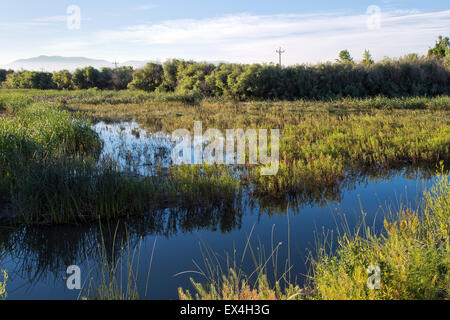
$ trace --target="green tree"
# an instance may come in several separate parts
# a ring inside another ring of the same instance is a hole
[[[163,79],[163,68],[161,65],[153,63],[149,63],[142,69],[138,69],[133,72],[133,80],[129,83],[128,87],[132,89],[138,89],[152,92],[156,90],[162,83]]]
[[[31,82],[32,86],[30,86],[34,89],[39,89],[43,90],[48,89],[53,89],[55,88],[55,84],[52,79],[52,73],[46,72],[31,72]]]
[[[85,77],[86,75],[86,81],[89,89],[90,88],[96,88],[96,87],[101,89],[104,85],[102,82],[101,76],[101,72],[98,70],[92,67],[88,67],[84,69]]]
[[[173,60],[169,60],[164,63],[163,67],[164,71],[163,80],[163,87],[164,91],[172,92],[176,90],[178,83],[178,70],[182,68],[179,67],[183,64],[180,60],[174,59]]]
[[[88,89],[88,84],[86,78],[86,76],[83,70],[84,69],[76,69],[74,73],[73,72],[72,80],[73,86],[77,89]]]
[[[446,55],[450,47],[450,41],[449,37],[447,37],[439,36],[434,48],[430,48],[428,52],[428,57],[436,57],[439,59],[446,57]]]
[[[20,72],[15,72],[11,73],[6,76],[6,79],[2,85],[3,86],[7,88],[21,88],[23,84],[23,80],[24,78]]]
[[[101,73],[100,71],[90,66],[82,69],[76,69],[72,77],[73,84],[76,89],[87,89],[96,87],[100,89],[106,85],[102,82]]]
[[[366,66],[369,66],[374,64],[374,61],[369,51],[367,50],[365,50],[363,56],[362,64]]]
[[[112,89],[117,90],[122,90],[127,89],[128,84],[133,80],[133,68],[130,66],[125,66],[117,68],[116,67],[113,71],[112,76]]]
[[[182,66],[180,70],[178,70],[178,83],[177,90],[183,93],[194,92],[200,93],[204,95],[211,95],[211,89],[206,79],[212,73],[215,68],[214,64],[205,63],[207,62],[201,63],[193,62],[191,61]]]
[[[444,61],[445,65],[448,67],[450,67],[450,49],[449,47],[446,51],[446,55]]]
[[[8,88],[33,89],[42,89],[40,90],[56,88],[52,78],[52,74],[47,72],[22,71],[8,74],[5,81],[3,85]]]
[[[14,72],[12,71],[14,70],[10,70],[0,69],[0,86],[2,82],[6,81],[7,75]]]
[[[341,50],[339,54],[339,59],[336,60],[337,62],[342,63],[353,63],[353,59],[350,54],[348,50]]]
[[[98,88],[100,89],[107,89],[109,90],[114,89],[113,76],[114,78],[114,71],[110,68],[105,67],[101,69],[100,74],[100,79],[101,87]]]
[[[53,74],[52,79],[55,84],[57,89],[71,89],[73,88],[72,79],[72,74],[67,70],[61,70],[63,71],[56,72]]]

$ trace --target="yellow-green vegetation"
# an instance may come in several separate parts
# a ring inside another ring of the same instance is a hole
[[[381,235],[377,235],[368,229],[362,228],[354,234],[344,233],[338,238],[338,247],[336,253],[328,253],[320,249],[318,258],[313,264],[313,278],[315,298],[328,300],[343,299],[397,299],[405,300],[416,299],[449,299],[450,290],[450,184],[448,175],[440,175],[436,184],[424,195],[423,208],[419,211],[403,210],[393,219],[386,218],[384,225],[385,230]],[[380,267],[381,273],[380,290],[370,290],[367,285],[368,276],[367,269],[371,265]]]
[[[64,223],[73,220],[86,221],[102,217],[109,218],[146,212],[151,209],[172,206],[189,207],[234,204],[239,190],[250,187],[255,198],[266,201],[334,199],[333,195],[346,184],[349,177],[368,174],[375,175],[388,170],[410,167],[434,168],[442,160],[447,168],[450,158],[450,100],[449,96],[392,98],[378,97],[361,99],[351,98],[323,101],[272,101],[235,102],[218,98],[208,98],[189,105],[173,93],[149,93],[141,91],[118,91],[80,90],[76,91],[0,90],[1,124],[2,129],[0,160],[12,167],[25,162],[16,159],[27,159],[29,165],[23,165],[20,170],[3,166],[2,182],[0,186],[1,198],[9,198],[29,221]],[[95,158],[100,146],[98,138],[89,127],[89,121],[99,120],[114,121],[135,119],[142,127],[152,132],[163,130],[169,133],[182,127],[193,131],[194,121],[203,121],[203,128],[232,129],[281,129],[279,172],[273,176],[261,176],[258,166],[243,166],[238,174],[229,166],[185,166],[162,171],[154,177],[131,177],[118,171],[113,164],[105,163],[102,169],[96,166]]]
[[[251,241],[253,229],[248,237],[242,254],[239,254],[235,248],[232,255],[227,254],[223,257],[202,242],[200,248],[203,260],[203,265],[194,261],[195,270],[182,272],[177,275],[191,274],[202,277],[206,283],[198,282],[191,277],[190,281],[195,291],[194,295],[180,286],[178,290],[179,299],[185,300],[299,300],[307,296],[307,290],[300,288],[291,277],[291,267],[289,258],[285,262],[285,268],[280,275],[278,271],[279,263],[278,259],[282,243],[274,244],[274,227],[272,233],[272,246],[271,251],[266,252],[265,248],[259,244],[257,248],[253,246]],[[246,273],[244,266],[249,256],[254,270]],[[269,273],[273,280],[269,282]]]
[[[0,298],[2,299],[6,299],[7,297],[6,285],[8,280],[8,274],[6,270],[1,270],[0,268],[0,277],[1,275],[0,282]]]
[[[119,171],[111,161],[97,165],[97,158],[102,144],[96,133],[90,127],[90,122],[86,119],[63,110],[50,102],[35,102],[21,95],[14,95],[1,98],[5,110],[0,120],[0,201],[11,208],[21,220],[29,224],[57,224],[77,222],[84,222],[106,218],[111,219],[125,216],[145,213],[152,209],[171,207],[192,208],[201,206],[216,209],[228,207],[233,204],[238,194],[238,183],[232,180],[227,170],[218,170],[216,166],[174,168],[153,177],[135,177]]]
[[[289,285],[289,287],[283,290],[282,290],[278,281],[272,289],[267,279],[267,275],[261,274],[257,280],[256,285],[251,285],[244,279],[240,279],[236,271],[230,269],[228,275],[224,275],[220,285],[217,287],[213,285],[203,285],[191,279],[191,282],[196,292],[194,296],[187,290],[185,291],[181,288],[179,288],[179,296],[180,300],[264,300],[297,300],[301,298],[303,291],[297,286]]]
[[[83,299],[96,300],[138,300],[139,296],[137,284],[137,275],[139,270],[135,268],[136,260],[139,254],[137,246],[133,249],[129,240],[120,244],[120,252],[114,252],[115,245],[112,246],[112,252],[108,250],[103,236],[100,241],[91,249],[93,253],[95,263],[94,267],[90,272],[98,273],[95,281],[92,277],[87,288],[83,290],[84,295]],[[124,247],[128,248],[125,251]]]
[[[287,275],[289,268],[280,278],[285,289],[280,289],[280,282],[276,281],[274,286],[269,285],[267,264],[278,253],[278,246],[268,259],[259,259],[255,265],[255,271],[247,277],[236,268],[236,264],[225,272],[221,269],[216,256],[207,250],[205,255],[205,266],[201,268],[197,265],[199,274],[206,278],[206,284],[202,284],[191,279],[195,292],[194,296],[187,290],[179,289],[179,299],[231,300],[236,299],[247,300],[284,299],[355,300],[380,299],[384,300],[439,299],[449,299],[450,287],[450,186],[449,175],[440,174],[435,185],[424,194],[423,205],[419,211],[401,210],[396,217],[386,217],[384,224],[385,231],[380,235],[363,225],[351,232],[345,224],[337,240],[338,247],[334,249],[329,240],[318,248],[316,257],[312,261],[312,273],[309,286],[302,288],[292,284]],[[368,270],[369,266],[378,266],[381,272],[380,289],[371,290],[368,285],[369,275]]]
[[[259,168],[247,166],[247,175],[241,175],[242,185],[251,184],[254,188],[254,194],[261,198],[270,199],[290,198],[313,199],[328,194],[342,186],[349,175],[366,174],[376,174],[387,169],[399,169],[409,166],[435,168],[439,160],[448,165],[450,157],[450,99],[447,95],[431,98],[420,97],[396,98],[379,97],[363,99],[348,98],[326,101],[296,101],[236,102],[219,99],[206,99],[193,106],[174,100],[169,102],[155,97],[155,93],[106,92],[72,91],[68,92],[31,90],[27,95],[34,99],[61,102],[66,109],[88,115],[96,120],[114,121],[135,119],[141,126],[151,131],[162,131],[171,132],[182,127],[193,131],[194,121],[202,121],[204,128],[232,129],[241,128],[263,129],[280,128],[282,135],[280,142],[280,170],[276,176],[261,176]],[[14,89],[9,95],[19,94]]]
[[[276,176],[261,176],[255,170],[252,181],[256,186],[256,191],[265,196],[274,196],[285,193],[296,194],[331,188],[343,180],[350,172],[382,170],[384,168],[401,168],[408,165],[421,166],[434,165],[442,160],[448,163],[450,152],[450,120],[448,112],[415,111],[399,112],[377,111],[370,114],[349,114],[340,118],[333,115],[311,115],[299,120],[296,124],[285,126],[283,131],[284,138],[281,142],[280,151],[280,170]]]

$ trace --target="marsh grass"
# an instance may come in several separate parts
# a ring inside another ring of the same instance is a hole
[[[398,214],[387,216],[384,221],[384,231],[379,235],[363,224],[354,231],[344,228],[335,240],[338,248],[332,253],[330,243],[324,243],[318,247],[317,257],[312,261],[313,271],[312,281],[316,299],[335,300],[347,299],[352,300],[368,299],[381,300],[425,300],[449,299],[450,269],[450,191],[449,178],[448,174],[440,173],[434,186],[424,194],[422,207],[415,211],[409,208],[400,209]],[[381,290],[369,290],[367,283],[368,277],[367,268],[372,265],[379,266],[381,270]]]
[[[177,101],[163,101],[151,94],[139,92],[101,92],[94,90],[74,91],[0,90],[0,104],[9,113],[0,119],[0,159],[2,178],[0,182],[0,202],[8,199],[29,222],[50,223],[84,222],[102,217],[110,219],[128,215],[141,214],[155,208],[172,207],[193,208],[198,207],[223,208],[238,203],[243,189],[251,190],[251,196],[264,202],[271,201],[287,202],[308,199],[328,199],[352,177],[408,167],[433,168],[442,160],[447,167],[450,159],[450,100],[447,96],[433,97],[345,99],[322,101],[268,101],[236,102],[219,99],[206,99],[193,106]],[[187,166],[153,169],[154,177],[143,177],[121,171],[112,163],[94,164],[103,145],[91,127],[90,119],[120,120],[133,118],[148,130],[169,132],[181,128],[193,129],[194,120],[202,120],[204,127],[224,129],[231,128],[281,129],[280,154],[280,167],[276,176],[260,176],[260,166]]]
[[[221,208],[233,204],[239,194],[239,184],[233,181],[226,171],[213,166],[171,168],[167,171],[160,168],[155,169],[158,174],[152,177],[135,176],[128,172],[122,172],[110,158],[96,164],[102,145],[98,136],[91,128],[91,124],[87,119],[78,117],[58,108],[50,102],[14,104],[9,117],[0,119],[0,163],[1,167],[0,200],[7,203],[18,215],[20,220],[28,224],[48,224],[81,223],[103,219],[114,219],[120,217],[147,213],[151,210],[169,207],[192,208],[198,207]],[[14,96],[9,100],[16,101]]]
[[[201,241],[200,248],[203,260],[202,265],[194,261],[195,270],[182,272],[176,275],[194,274],[203,278],[205,284],[196,281],[190,277],[190,281],[195,291],[194,295],[188,290],[179,287],[178,293],[180,300],[297,300],[305,297],[306,291],[300,288],[290,276],[292,268],[289,257],[283,264],[285,269],[282,274],[278,274],[280,261],[278,261],[279,253],[282,243],[274,244],[274,227],[272,231],[272,244],[271,251],[266,251],[260,242],[255,249],[251,240],[254,228],[247,237],[243,253],[239,256],[235,248],[231,255],[227,253],[225,258],[215,252],[205,243]],[[252,272],[245,272],[244,267],[245,261],[249,256],[253,265]],[[272,277],[273,281],[268,280]]]
[[[94,105],[107,104],[111,105],[126,104],[138,104],[147,102],[166,103],[182,103],[188,105],[198,104],[201,97],[195,93],[174,93],[148,92],[137,90],[130,91],[128,90],[118,91],[98,90],[94,89],[86,90],[49,90],[25,89],[0,89],[0,106],[3,100],[12,107],[18,103],[19,106],[26,102],[31,103],[34,101],[55,103],[59,105],[82,104]]]
[[[216,128],[220,130],[242,128],[265,129],[280,128],[282,136],[280,142],[280,171],[274,176],[260,176],[260,166],[245,166],[246,175],[241,176],[241,182],[254,188],[254,195],[262,199],[275,199],[293,201],[292,196],[319,194],[335,189],[349,176],[376,170],[402,169],[408,166],[433,169],[441,160],[448,166],[450,150],[450,99],[447,95],[430,98],[422,97],[388,98],[379,96],[365,99],[352,98],[318,101],[301,100],[295,101],[263,101],[237,102],[221,99],[204,99],[197,105],[191,106],[176,102],[163,103],[150,99],[137,103],[111,103],[87,104],[80,100],[67,105],[72,112],[84,112],[97,120],[116,121],[127,119],[134,119],[144,128],[153,132],[160,131],[170,132],[182,128],[193,131],[194,121],[202,121],[204,128]],[[128,93],[111,93],[117,98]]]
[[[8,274],[6,270],[4,270],[0,269],[0,277],[1,275],[0,282],[0,299],[6,300],[4,299],[6,299],[8,295],[7,292],[6,287],[8,280]]]
[[[118,227],[117,224],[111,244],[107,243],[102,235],[100,239],[89,251],[95,263],[94,267],[88,265],[89,275],[95,274],[96,278],[89,276],[88,288],[83,288],[80,297],[83,299],[96,300],[138,300],[142,297],[139,292],[140,274],[139,268],[140,264],[142,239],[136,244],[132,245],[129,235],[121,239],[121,243],[117,243],[116,235]],[[156,245],[157,238],[155,238],[152,251],[148,265],[147,278],[145,284],[145,297],[147,297],[149,290],[151,269]],[[120,252],[115,252],[116,248],[119,248]],[[85,259],[88,261],[87,254]]]
[[[17,189],[13,189],[12,204],[26,224],[47,224],[84,223],[100,219],[113,219],[135,215],[146,214],[165,208],[175,207],[187,209],[198,208],[208,208],[212,210],[224,210],[231,207],[241,197],[237,183],[227,176],[222,176],[218,171],[215,176],[208,168],[210,175],[204,175],[205,168],[173,168],[174,172],[162,173],[157,176],[141,177],[131,176],[125,172],[121,172],[110,162],[106,162],[99,166],[94,162],[79,158],[67,160],[62,158],[32,162],[16,179]]]

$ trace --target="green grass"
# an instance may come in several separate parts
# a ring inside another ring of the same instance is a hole
[[[267,279],[269,274],[267,264],[277,256],[279,247],[272,248],[272,253],[267,257],[255,259],[255,270],[248,276],[242,273],[239,265],[234,264],[223,269],[217,255],[207,249],[202,251],[204,258],[204,266],[197,265],[198,271],[193,272],[203,276],[206,283],[202,284],[191,279],[195,294],[191,294],[189,290],[179,289],[180,299],[231,300],[235,299],[252,300],[279,299],[353,300],[428,300],[449,299],[450,281],[450,185],[449,174],[440,174],[434,186],[424,194],[422,207],[417,211],[407,209],[399,211],[396,216],[386,216],[384,224],[384,232],[378,234],[372,229],[363,224],[353,231],[344,223],[337,239],[337,248],[327,239],[317,247],[317,251],[312,261],[312,273],[307,286],[301,289],[286,277],[290,264],[281,278],[284,292],[281,288],[279,280],[272,287]],[[371,290],[367,285],[369,276],[368,271],[369,266],[377,266],[381,269],[380,290]],[[254,252],[250,250],[253,257]]]
[[[257,197],[265,199],[282,199],[292,201],[294,197],[300,199],[313,198],[339,188],[345,181],[349,174],[377,174],[377,171],[409,167],[434,168],[442,160],[448,167],[450,151],[450,98],[446,96],[430,98],[423,97],[393,98],[378,97],[363,99],[346,98],[338,100],[322,101],[272,101],[236,102],[219,99],[206,99],[193,106],[177,102],[165,103],[149,98],[137,103],[120,101],[130,92],[115,92],[110,94],[112,99],[120,103],[106,102],[91,103],[82,99],[74,100],[66,105],[66,109],[88,115],[96,120],[114,121],[135,119],[142,127],[152,131],[162,131],[170,132],[182,128],[193,131],[194,121],[203,121],[203,128],[217,128],[223,130],[230,128],[253,128],[260,129],[280,128],[282,135],[280,150],[280,172],[274,176],[261,176],[259,167],[245,167],[247,173],[241,183],[253,186]]]
[[[369,229],[362,227],[352,234],[348,232],[342,233],[337,240],[338,246],[336,253],[328,253],[324,250],[320,250],[317,258],[313,264],[314,273],[313,278],[315,294],[315,298],[328,300],[343,299],[354,299],[411,300],[448,299],[450,286],[450,187],[448,175],[440,175],[436,183],[424,196],[422,209],[418,211],[413,211],[409,209],[401,210],[394,218],[386,217],[384,224],[385,229],[382,235],[378,235]],[[381,270],[381,290],[370,290],[367,285],[367,268],[372,265],[379,266]]]
[[[447,165],[450,159],[450,124],[447,113],[415,111],[397,112],[376,111],[369,115],[354,114],[348,115],[343,119],[327,115],[305,117],[295,125],[286,126],[282,132],[285,138],[281,141],[280,152],[280,170],[276,176],[260,176],[258,170],[253,171],[251,182],[256,185],[256,192],[264,196],[274,197],[281,194],[286,193],[293,195],[331,188],[346,178],[349,172],[368,171],[377,168],[381,170],[387,168],[402,168],[408,166],[434,166],[443,160]]]
[[[195,94],[189,94],[148,92],[137,90],[112,91],[92,89],[84,90],[48,90],[26,89],[0,89],[0,96],[4,96],[0,100],[0,107],[5,98],[11,106],[11,102],[17,101],[35,101],[56,103],[62,105],[77,103],[92,105],[107,104],[115,105],[122,104],[138,104],[150,101],[164,103],[170,103],[174,102],[190,104],[198,103],[199,99]]]
[[[214,251],[206,243],[201,243],[200,248],[203,261],[203,265],[194,261],[195,270],[182,272],[175,276],[190,274],[198,276],[204,279],[205,283],[197,282],[191,276],[190,281],[194,289],[193,293],[182,288],[178,289],[179,300],[298,300],[303,298],[307,291],[299,287],[291,277],[291,267],[289,259],[284,262],[285,268],[280,275],[278,271],[279,263],[278,258],[282,243],[275,244],[273,240],[274,234],[274,229],[272,229],[272,250],[267,252],[261,244],[255,249],[252,244],[253,228],[247,238],[244,250],[239,254],[235,248],[231,255],[227,253],[224,257]],[[249,256],[254,269],[250,272],[245,272],[244,265]],[[269,274],[274,278],[273,282],[269,281]]]
[[[91,124],[86,118],[73,115],[49,102],[30,103],[14,95],[4,100],[6,116],[0,118],[0,200],[7,203],[20,216],[20,220],[28,224],[44,224],[83,223],[101,218],[110,219],[126,216],[146,213],[153,209],[169,207],[194,208],[199,206],[217,209],[228,207],[235,202],[238,191],[239,184],[231,179],[226,170],[219,170],[215,166],[171,168],[168,172],[161,171],[158,177],[135,177],[119,171],[111,161],[97,165],[97,157],[101,148],[101,142],[95,132],[90,128]]]
[[[21,104],[14,100],[12,108],[10,104],[6,105],[7,114],[0,118],[0,198],[13,200],[19,196],[16,192],[21,192],[23,186],[20,184],[26,180],[25,174],[35,169],[37,165],[54,161],[58,158],[65,158],[69,160],[75,157],[84,156],[95,156],[100,152],[101,142],[96,134],[90,128],[90,123],[84,119],[75,118],[69,113],[49,104],[37,103],[29,104],[25,103]]]
[[[22,171],[18,184],[20,188],[14,195],[12,199],[13,207],[17,209],[24,221],[29,224],[59,224],[75,222],[84,223],[101,219],[109,219],[149,213],[153,210],[176,207],[188,209],[197,208],[208,208],[212,210],[224,210],[234,203],[239,195],[236,182],[231,181],[227,175],[223,180],[220,176],[214,178],[207,176],[198,168],[185,171],[181,168],[176,169],[177,175],[170,175],[162,177],[131,177],[125,173],[121,173],[111,164],[106,164],[100,167],[81,159],[69,161],[58,159],[53,161],[37,162]]]
[[[97,276],[95,280],[91,276],[88,286],[82,289],[82,299],[91,300],[140,300],[138,284],[141,242],[133,246],[130,241],[128,231],[126,231],[126,238],[119,243],[116,237],[119,225],[117,225],[113,235],[112,251],[108,249],[110,244],[107,244],[101,231],[101,237],[94,247],[90,249],[95,264],[93,269],[88,265],[90,275],[93,271]],[[145,296],[148,294],[151,269],[156,243],[155,239],[147,273]],[[114,248],[120,248],[119,252],[115,252]]]
[[[0,160],[1,164],[0,199],[9,198],[29,221],[64,223],[71,219],[86,221],[103,217],[112,219],[124,215],[144,213],[153,208],[172,206],[191,208],[198,206],[220,208],[236,203],[242,190],[250,188],[252,196],[263,204],[273,202],[303,202],[335,200],[353,176],[377,176],[387,171],[408,168],[434,169],[441,160],[447,168],[450,162],[450,98],[446,96],[434,97],[344,99],[325,101],[270,101],[236,102],[219,99],[205,99],[192,106],[168,95],[130,91],[115,92],[91,90],[70,91],[0,90]],[[94,164],[101,144],[96,135],[90,128],[91,121],[102,120],[113,121],[134,119],[150,131],[164,130],[168,132],[182,128],[193,130],[194,121],[203,120],[203,128],[233,129],[242,128],[270,129],[280,128],[282,136],[280,142],[280,169],[276,176],[260,176],[260,167],[248,165],[240,168],[239,180],[233,168],[225,166],[186,166],[163,171],[155,178],[136,178],[119,173],[110,163],[99,169]],[[57,192],[52,191],[54,185],[60,186]]]

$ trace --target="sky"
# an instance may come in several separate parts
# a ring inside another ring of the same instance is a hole
[[[13,0],[0,0],[0,65],[9,63],[15,60],[43,55],[78,56],[121,62],[131,60],[165,60],[171,58],[202,61],[219,61],[249,63],[269,63],[278,61],[277,48],[283,47],[283,64],[313,63],[336,60],[340,50],[347,49],[356,60],[360,60],[365,49],[369,50],[375,59],[379,60],[386,56],[397,57],[410,53],[425,54],[429,47],[433,45],[439,35],[450,35],[450,2],[446,0],[411,1],[397,0],[372,1],[276,0],[229,0],[225,1],[209,0],[153,0],[149,1],[137,0],[117,1],[95,0],[43,0],[37,1]]]

